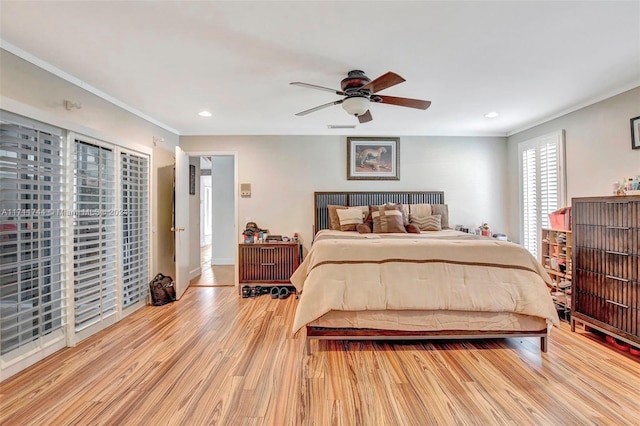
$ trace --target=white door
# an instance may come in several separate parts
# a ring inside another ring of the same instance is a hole
[[[189,284],[189,234],[188,230],[189,208],[189,155],[183,151],[177,146],[175,152],[176,161],[175,170],[175,198],[174,229],[173,227],[175,242],[175,285],[177,298],[179,299],[187,288]]]

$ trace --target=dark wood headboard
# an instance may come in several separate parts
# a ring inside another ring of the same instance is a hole
[[[329,220],[328,205],[356,206],[379,205],[387,203],[414,204],[444,204],[444,192],[440,191],[408,191],[398,192],[384,191],[368,192],[314,192],[314,201],[315,219],[314,224],[316,233],[320,230],[329,228]]]

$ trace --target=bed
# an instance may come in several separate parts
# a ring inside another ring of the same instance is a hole
[[[315,192],[315,239],[304,261],[290,278],[300,296],[293,325],[294,334],[305,328],[307,353],[312,339],[370,340],[467,339],[477,338],[540,337],[541,351],[546,352],[548,335],[553,325],[560,321],[548,290],[549,278],[544,269],[528,251],[516,244],[491,238],[472,235],[450,229],[448,221],[448,209],[442,192]],[[431,228],[420,221],[425,210],[429,219],[439,216],[439,227]],[[371,213],[378,214],[375,232],[368,232],[362,225],[371,225]],[[403,220],[403,226],[396,224],[387,228],[381,225],[388,214],[388,221]],[[354,226],[357,208],[362,210],[361,223]],[[335,219],[337,210],[341,222]],[[424,228],[416,230],[416,223]]]

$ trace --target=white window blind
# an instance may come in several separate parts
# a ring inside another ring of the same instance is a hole
[[[74,307],[75,332],[80,332],[94,324],[98,324],[117,313],[117,275],[116,270],[117,242],[117,231],[116,220],[118,213],[116,209],[114,155],[113,150],[76,139],[74,145]]]
[[[6,354],[42,349],[45,337],[62,339],[65,325],[64,286],[65,282],[63,256],[65,247],[62,222],[63,218],[64,141],[61,130],[42,125],[47,131],[20,124],[8,118],[10,114],[3,113],[4,117],[0,123],[0,346],[4,361]]]
[[[149,201],[149,173],[148,158],[133,154],[122,152],[120,156],[120,160],[122,215],[122,305],[123,309],[145,300],[148,292],[149,270]]]
[[[519,145],[520,173],[521,236],[523,244],[534,256],[538,257],[541,229],[549,226],[549,214],[563,206],[564,202],[564,132],[561,131],[524,142]]]

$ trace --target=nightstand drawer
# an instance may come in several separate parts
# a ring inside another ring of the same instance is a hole
[[[289,283],[289,278],[300,264],[300,247],[298,243],[266,243],[264,244],[239,244],[239,250],[240,254],[239,259],[240,283],[254,282],[269,283]]]

